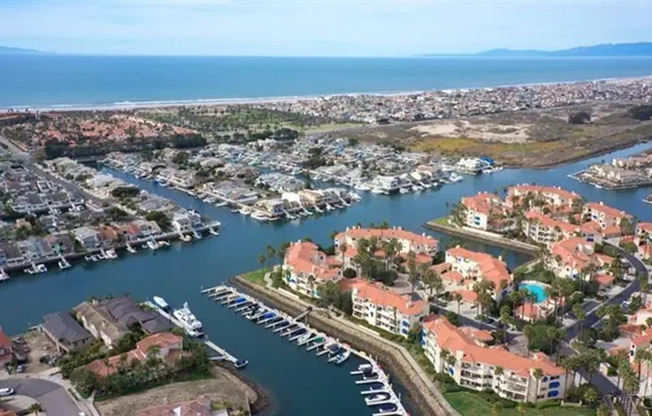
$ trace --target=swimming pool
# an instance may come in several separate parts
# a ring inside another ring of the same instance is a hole
[[[535,303],[539,303],[544,301],[548,298],[545,292],[545,285],[541,283],[528,281],[530,282],[525,282],[520,284],[518,288],[524,288],[536,297]]]

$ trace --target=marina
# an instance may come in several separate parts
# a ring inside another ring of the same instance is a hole
[[[227,305],[237,302],[241,304],[248,302],[250,306],[245,306],[240,310],[240,314],[254,323],[269,329],[282,322],[287,325],[287,329],[279,331],[281,337],[288,336],[288,341],[293,343],[309,352],[314,352],[316,357],[326,356],[327,362],[339,366],[346,362],[349,358],[353,354],[366,361],[349,374],[362,377],[355,381],[356,385],[372,384],[376,386],[371,395],[364,397],[365,404],[371,408],[373,416],[385,415],[390,416],[406,416],[408,413],[401,402],[400,398],[394,391],[389,381],[389,377],[375,361],[364,353],[356,351],[348,345],[311,328],[300,320],[312,310],[308,310],[293,318],[288,315],[269,307],[252,297],[240,292],[235,288],[223,285],[219,285],[208,289],[202,289],[201,293],[216,303]],[[370,393],[362,391],[363,396]]]
[[[2,324],[8,334],[18,334],[26,327],[39,321],[42,315],[66,308],[92,296],[115,294],[127,292],[140,299],[151,298],[153,286],[158,294],[168,299],[188,300],[194,313],[201,318],[206,334],[212,334],[217,344],[250,360],[252,365],[243,370],[247,376],[259,382],[273,392],[279,408],[271,411],[270,415],[296,415],[329,416],[335,414],[364,414],[368,409],[347,372],[356,369],[360,360],[354,353],[344,365],[345,371],[334,365],[326,365],[326,359],[314,360],[315,348],[308,353],[298,354],[295,345],[287,343],[289,325],[275,333],[273,329],[261,331],[258,325],[243,325],[243,320],[231,309],[219,308],[196,290],[199,286],[210,287],[231,277],[261,267],[255,258],[268,244],[276,247],[281,243],[309,237],[319,244],[329,245],[327,234],[333,230],[342,230],[354,224],[386,221],[412,231],[422,232],[421,225],[435,217],[444,216],[461,197],[482,190],[492,191],[521,182],[560,186],[579,193],[587,198],[626,210],[642,220],[652,221],[651,205],[641,202],[650,192],[644,188],[609,192],[570,179],[566,176],[602,159],[639,153],[651,147],[648,143],[591,159],[545,170],[529,169],[505,169],[490,175],[467,176],[455,186],[443,187],[436,192],[389,196],[360,192],[362,200],[345,211],[334,211],[329,215],[315,216],[314,220],[303,222],[299,228],[292,222],[259,222],[203,202],[175,189],[159,187],[117,171],[112,173],[151,192],[173,200],[187,209],[192,209],[224,224],[220,238],[204,239],[201,244],[186,244],[170,241],[170,248],[147,254],[137,246],[133,246],[144,255],[121,254],[117,261],[104,261],[63,270],[51,266],[48,273],[27,278],[13,278],[0,284],[0,313],[9,316],[29,298],[32,305],[18,317]],[[512,269],[528,260],[528,256],[508,250],[504,258]],[[467,241],[469,249],[498,255],[504,250],[488,245]],[[287,383],[287,379],[310,380],[302,395],[296,395],[296,384]],[[394,390],[401,393],[410,412],[407,394],[394,378]],[[446,236],[430,231],[425,232],[446,241]],[[375,385],[364,385],[365,392]]]

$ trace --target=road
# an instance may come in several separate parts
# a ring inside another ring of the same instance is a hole
[[[106,201],[102,199],[95,196],[84,189],[70,182],[61,179],[55,176],[51,173],[43,169],[39,166],[26,160],[26,164],[29,169],[37,173],[38,175],[46,178],[50,181],[56,183],[65,189],[78,194],[81,192],[84,196],[87,201],[91,201],[97,206],[101,206]]]
[[[39,402],[48,416],[75,416],[79,415],[81,411],[64,387],[51,381],[34,378],[9,378],[5,379],[0,379],[0,388],[14,388],[15,394],[29,397]]]

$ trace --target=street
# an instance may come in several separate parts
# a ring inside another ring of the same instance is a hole
[[[53,382],[41,379],[33,378],[8,378],[6,379],[0,379],[0,388],[14,388],[15,394],[33,398],[41,404],[48,416],[75,416],[79,415],[81,411],[77,405],[65,389],[65,388]]]

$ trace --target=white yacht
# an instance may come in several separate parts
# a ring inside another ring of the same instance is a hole
[[[175,309],[173,312],[173,317],[177,319],[182,326],[185,331],[191,336],[195,337],[199,337],[203,336],[203,328],[202,324],[194,315],[190,310],[187,302],[184,302],[183,307],[179,309]]]

